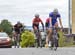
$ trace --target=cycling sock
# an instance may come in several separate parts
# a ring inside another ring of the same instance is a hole
[[[51,41],[49,41],[49,46],[51,46]]]

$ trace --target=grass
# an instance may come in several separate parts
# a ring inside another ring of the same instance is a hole
[[[75,47],[75,45],[73,43],[73,37],[66,38],[68,37],[62,35],[65,34],[60,31],[59,32],[60,37],[59,40],[59,47]]]

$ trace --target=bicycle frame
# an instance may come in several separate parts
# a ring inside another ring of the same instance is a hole
[[[51,43],[51,47],[53,47],[51,48],[56,47],[55,50],[57,49],[58,45],[58,35],[56,34],[58,34],[56,29],[58,28],[53,27],[52,38]]]
[[[15,49],[16,47],[16,45],[18,49],[20,45],[20,38],[21,30],[20,28],[20,33],[18,33],[14,32],[16,33],[14,38],[15,44],[14,42],[15,45]]]
[[[36,42],[37,47],[40,47],[38,46],[42,47],[42,44],[41,35],[40,31],[36,30],[35,32]]]
[[[16,49],[16,45],[18,49],[20,45],[20,34],[17,34],[14,38],[14,45]]]

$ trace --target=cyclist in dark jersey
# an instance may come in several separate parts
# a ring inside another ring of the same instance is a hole
[[[24,29],[23,30],[24,26],[22,25],[23,24],[18,21],[16,25],[15,23],[13,30],[14,32],[13,33],[14,43],[15,49],[17,45],[18,49],[20,44],[21,38],[20,36],[21,34]]]
[[[18,20],[17,24],[14,25],[14,32],[15,30],[16,34],[20,34],[20,32],[21,32],[23,27],[22,22],[21,24]]]

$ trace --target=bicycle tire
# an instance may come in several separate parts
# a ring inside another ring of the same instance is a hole
[[[38,47],[41,47],[42,49],[42,42],[41,37],[39,31],[36,31],[35,34],[37,40],[36,40]]]
[[[58,36],[56,30],[57,29],[53,29],[52,39],[51,41],[51,45],[52,49],[54,47],[56,48],[54,49],[56,52],[58,45]]]

